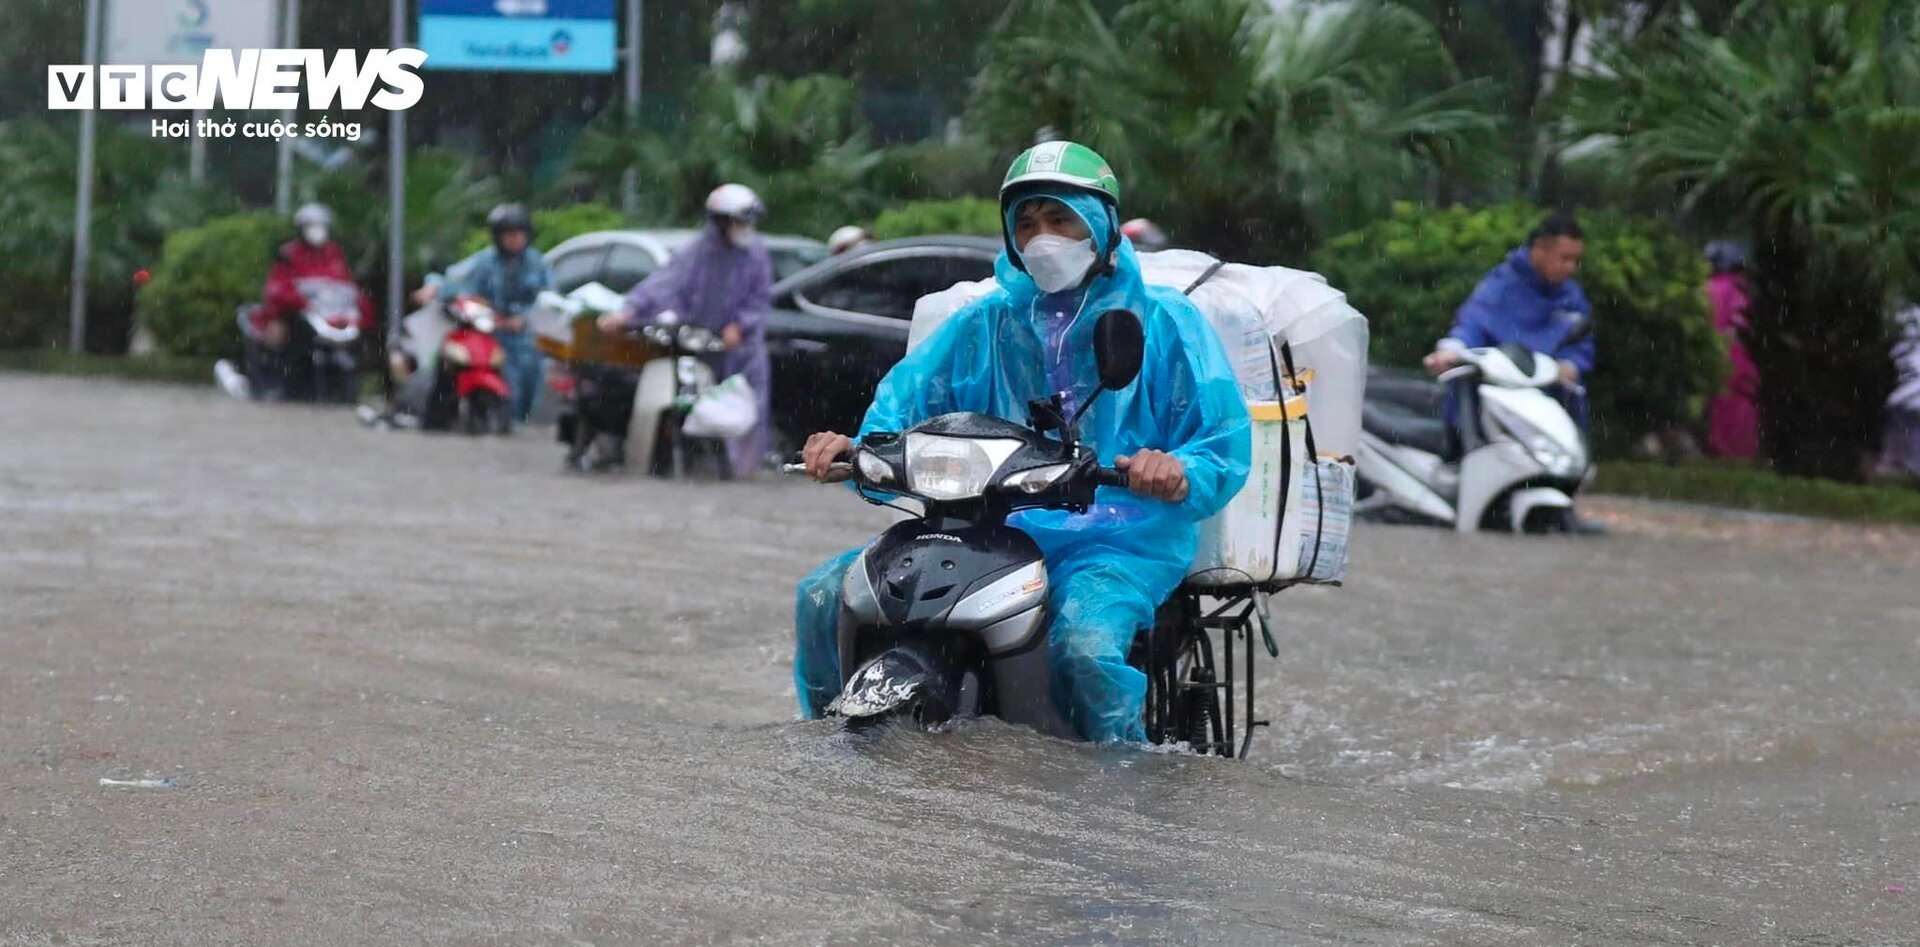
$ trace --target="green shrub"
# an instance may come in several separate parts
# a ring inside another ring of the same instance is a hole
[[[276,244],[290,238],[288,224],[272,213],[256,212],[217,218],[199,227],[176,231],[166,239],[161,257],[139,299],[140,309],[159,346],[173,355],[215,357],[229,354],[236,346],[235,307],[260,297]]]
[[[1687,425],[1698,415],[1707,395],[1717,387],[1725,362],[1723,347],[1711,327],[1704,290],[1707,269],[1699,253],[1658,221],[1607,212],[1580,215],[1588,240],[1579,280],[1594,309],[1597,359],[1590,381],[1594,443],[1601,454],[1616,457],[1647,432]],[[1520,203],[1480,208],[1429,208],[1400,203],[1389,218],[1327,242],[1314,256],[1314,265],[1371,320],[1371,354],[1374,363],[1413,367],[1446,332],[1457,309],[1487,272],[1523,241],[1543,212]]]
[[[924,235],[961,235],[996,236],[1000,235],[999,206],[996,201],[977,197],[963,197],[950,200],[914,202],[881,213],[870,226],[875,238],[881,240]]]
[[[534,246],[544,253],[566,240],[586,233],[624,228],[625,220],[620,212],[602,203],[583,203],[560,208],[534,211]],[[487,247],[491,241],[488,229],[481,228],[474,231],[462,245],[462,255],[469,255]]]
[[[1795,477],[1763,469],[1722,461],[1700,460],[1672,466],[1647,461],[1622,461],[1599,466],[1594,491],[1851,521],[1920,524],[1920,490],[1896,485],[1854,485],[1819,479]]]

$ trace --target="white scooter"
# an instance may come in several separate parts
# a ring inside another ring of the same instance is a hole
[[[697,396],[716,384],[715,373],[702,357],[726,351],[722,336],[705,328],[668,321],[644,325],[637,332],[664,351],[664,356],[648,362],[640,372],[635,390],[633,414],[629,427],[628,456],[638,469],[659,476],[684,479],[695,453],[717,458],[717,469],[728,470],[722,442],[689,436],[682,428]]]
[[[295,282],[307,303],[288,329],[289,339],[275,349],[254,327],[252,317],[259,304],[244,304],[237,309],[235,319],[242,336],[244,356],[239,366],[224,358],[214,365],[218,386],[239,400],[287,400],[353,404],[359,391],[355,353],[361,335],[358,287],[351,282],[327,277],[307,277]]]
[[[1572,511],[1573,498],[1592,471],[1583,433],[1565,408],[1543,390],[1560,383],[1559,366],[1551,356],[1511,344],[1459,351],[1463,363],[1440,375],[1437,382],[1376,371],[1370,378],[1363,413],[1358,471],[1363,499],[1355,505],[1356,513],[1391,509],[1454,525],[1461,532],[1501,525],[1517,532],[1573,531],[1578,527]],[[1442,411],[1447,383],[1469,380],[1458,387],[1458,450],[1449,451],[1449,435]]]

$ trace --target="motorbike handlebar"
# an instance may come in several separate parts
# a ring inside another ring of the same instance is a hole
[[[1095,467],[1094,478],[1096,485],[1126,488],[1130,487],[1130,477],[1127,471],[1104,467]]]
[[[840,453],[830,464],[829,468],[831,472],[854,472],[854,453],[851,449]],[[780,472],[787,475],[808,475],[807,465],[802,461],[792,462],[781,465]]]

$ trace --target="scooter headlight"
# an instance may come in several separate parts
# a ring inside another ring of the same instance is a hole
[[[1572,477],[1580,474],[1584,461],[1576,452],[1570,452],[1548,435],[1513,412],[1493,406],[1492,414],[1501,426],[1519,442],[1538,463],[1554,476],[1563,477]]]
[[[1071,468],[1070,464],[1062,463],[1033,468],[1010,475],[1002,482],[1006,489],[1032,494],[1041,493],[1059,480]]]
[[[1019,441],[1007,439],[959,438],[925,434],[909,434],[906,439],[905,454],[907,475],[912,491],[931,500],[946,501],[974,498],[983,494],[1001,464],[1022,446]]]

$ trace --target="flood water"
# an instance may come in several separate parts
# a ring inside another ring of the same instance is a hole
[[[1233,944],[1920,944],[1920,534],[1597,500],[1614,533],[1597,539],[1530,539],[1363,525],[1348,587],[1290,591],[1274,599],[1279,661],[1260,660],[1261,729],[1247,761],[1065,744],[995,723],[857,739],[792,718],[791,585],[817,562],[868,537],[887,521],[843,492],[796,483],[684,484],[561,476],[559,448],[534,431],[499,442],[364,432],[343,412],[241,405],[202,390],[0,375],[0,903],[0,944],[1220,943]]]

